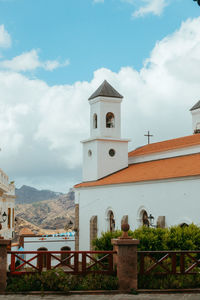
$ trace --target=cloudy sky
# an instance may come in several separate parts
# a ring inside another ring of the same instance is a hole
[[[81,171],[82,151],[80,140],[89,137],[89,107],[87,99],[106,78],[124,97],[122,105],[122,137],[131,139],[130,150],[147,142],[144,134],[149,130],[153,135],[152,142],[188,135],[192,133],[191,117],[189,110],[200,98],[200,7],[191,0],[45,0],[0,0],[0,148],[0,166],[19,187],[24,184],[44,189],[67,192],[69,187],[81,181]]]

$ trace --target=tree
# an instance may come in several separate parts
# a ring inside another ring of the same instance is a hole
[[[200,7],[200,0],[193,0],[194,1],[196,1]]]

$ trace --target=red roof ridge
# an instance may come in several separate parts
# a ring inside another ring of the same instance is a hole
[[[166,140],[149,144],[145,145],[135,149],[135,150],[130,151],[128,155],[129,157],[142,155],[155,153],[170,150],[188,147],[195,145],[200,145],[200,134],[195,134],[187,136]]]

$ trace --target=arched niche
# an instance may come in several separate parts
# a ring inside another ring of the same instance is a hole
[[[114,128],[115,126],[115,117],[113,113],[112,112],[108,112],[106,115],[106,128]]]
[[[178,225],[182,228],[190,226],[186,223],[182,223]]]
[[[109,210],[107,214],[108,227],[108,231],[113,232],[115,231],[115,218],[114,214],[112,210]]]
[[[143,208],[142,208],[139,213],[139,218],[140,226],[145,226],[149,227],[150,223],[149,225],[148,215],[147,211]]]

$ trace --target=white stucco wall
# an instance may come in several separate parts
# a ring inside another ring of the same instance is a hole
[[[88,140],[83,143],[83,181],[91,181],[96,180],[114,172],[118,171],[128,166],[128,140],[100,139],[96,139],[94,140]],[[115,154],[112,158],[109,153],[110,148],[115,150]],[[91,151],[91,156],[88,155],[88,151]]]
[[[193,222],[197,224],[200,223],[199,213],[200,209],[199,195],[198,194],[200,183],[200,177],[188,178],[145,182],[98,187],[82,188],[76,189],[76,202],[79,203],[79,211],[80,239],[79,250],[89,250],[90,248],[89,234],[90,218],[96,214],[98,217],[98,235],[100,236],[101,232],[107,230],[108,222],[106,218],[107,216],[107,212],[110,208],[114,213],[116,227],[115,225],[116,230],[121,228],[121,220],[124,215],[128,215],[131,230],[133,230],[140,226],[139,214],[142,209],[146,210],[148,214],[152,214],[155,218],[155,224],[158,217],[161,216],[166,216],[166,226],[177,225],[184,222],[189,223]]]
[[[39,248],[43,247],[47,249],[47,251],[61,251],[61,248],[66,246],[70,248],[70,251],[75,251],[75,236],[70,236],[67,240],[63,237],[54,237],[48,236],[50,237],[44,237],[44,240],[42,240],[42,237],[35,236],[37,237],[24,237],[24,251],[38,251]],[[24,259],[28,260],[35,256],[37,254],[24,254]],[[52,263],[51,261],[52,266],[56,265],[60,262],[57,260],[52,258]],[[11,258],[8,254],[7,261],[7,265],[9,266],[11,262]],[[35,267],[37,263],[37,258],[31,262]],[[15,246],[10,250],[15,251],[19,251],[17,246]],[[61,254],[56,254],[54,255],[58,255],[59,258]],[[73,262],[73,261],[74,260],[70,261]]]
[[[8,216],[7,217],[6,221],[3,223],[1,223],[2,227],[2,230],[0,230],[0,235],[4,237],[6,239],[12,239],[12,234],[14,231],[14,226],[13,209],[15,209],[15,198],[14,198],[11,196],[2,195],[4,196],[0,197],[0,210],[3,215],[4,212],[8,215],[8,208],[12,209],[11,210],[10,221],[10,228],[8,228]],[[0,217],[2,221],[2,217],[0,215]]]

